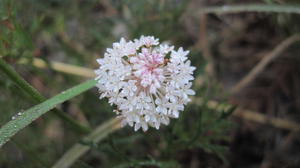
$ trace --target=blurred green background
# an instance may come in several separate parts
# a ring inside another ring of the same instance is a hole
[[[146,132],[134,132],[132,128],[126,127],[114,133],[98,144],[79,141],[83,136],[73,131],[61,120],[50,112],[37,120],[18,134],[0,150],[0,168],[32,168],[51,167],[74,143],[78,142],[91,147],[90,151],[72,166],[82,168],[113,167],[167,167],[171,168],[182,167],[200,168],[217,167],[239,167],[243,168],[258,167],[300,167],[299,138],[297,132],[273,127],[270,123],[260,124],[237,117],[229,117],[234,109],[211,108],[208,102],[214,100],[219,102],[220,106],[230,103],[261,113],[269,117],[277,117],[299,122],[299,92],[300,76],[299,43],[294,44],[272,63],[247,87],[234,94],[230,94],[230,89],[260,61],[264,55],[273,50],[277,44],[300,31],[300,15],[281,13],[260,13],[254,12],[222,15],[214,14],[201,15],[196,12],[208,6],[215,6],[235,4],[243,5],[249,3],[276,4],[283,5],[289,3],[297,4],[297,1],[273,0],[251,1],[217,0],[62,0],[0,0],[0,55],[16,69],[23,77],[46,97],[51,97],[89,78],[76,76],[55,71],[50,66],[46,69],[39,69],[32,64],[33,59],[40,58],[47,62],[56,61],[93,69],[98,67],[96,59],[101,57],[106,49],[122,37],[133,39],[143,35],[152,35],[177,47],[181,46],[191,51],[190,56],[193,66],[197,67],[193,89],[197,91],[197,98],[202,97],[201,102],[195,101],[189,104],[178,120],[172,120],[170,125],[159,130],[151,129]],[[100,100],[95,88],[60,105],[60,109],[82,123],[95,127],[115,116],[107,100]],[[0,72],[0,127],[19,112],[27,109],[35,104],[31,98],[8,79],[4,73]],[[21,65],[22,60],[29,62]]]

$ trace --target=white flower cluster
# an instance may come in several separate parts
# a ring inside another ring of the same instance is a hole
[[[196,93],[190,88],[192,84],[191,82],[194,78],[192,75],[195,68],[191,64],[187,57],[189,51],[185,51],[181,48],[176,51],[173,46],[165,45],[159,45],[159,41],[152,36],[143,36],[133,41],[126,41],[123,37],[119,42],[113,43],[113,47],[106,50],[103,58],[97,60],[100,65],[99,69],[95,70],[96,75],[97,85],[101,94],[100,98],[108,98],[110,104],[118,106],[115,111],[122,120],[122,126],[129,125],[133,127],[135,131],[141,128],[146,132],[149,126],[159,129],[161,124],[169,125],[169,118],[179,118],[179,112],[184,110],[184,105],[190,101],[187,95],[193,95]]]

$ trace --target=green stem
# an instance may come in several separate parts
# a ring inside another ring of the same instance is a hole
[[[16,71],[1,58],[0,61],[0,68],[12,81],[16,83],[16,85],[22,89],[27,93],[33,98],[33,100],[41,102],[45,100],[45,98],[34,88],[19,75]]]
[[[12,138],[15,134],[28,125],[36,119],[40,117],[42,115],[54,108],[59,104],[74,97],[91,88],[96,84],[96,80],[90,80],[85,82],[67,90],[43,102],[37,105],[36,105],[20,114],[14,119],[5,124],[0,130],[0,147],[3,145]]]
[[[222,14],[231,13],[250,12],[265,12],[284,13],[291,13],[300,14],[300,6],[298,5],[278,5],[260,4],[252,4],[248,5],[226,5],[218,7],[208,7],[202,8],[198,10],[197,14],[204,14],[211,13]]]
[[[1,70],[19,87],[32,97],[32,99],[38,103],[44,102],[47,99],[42,95],[33,87],[25,80],[8,64],[1,58],[0,59],[0,70]],[[73,128],[82,133],[86,133],[90,132],[90,128],[87,127],[80,124],[75,120],[73,119],[63,112],[55,108],[55,109],[52,110],[56,115],[65,121]]]
[[[88,142],[97,143],[101,141],[103,139],[109,134],[121,128],[120,125],[120,119],[116,118],[112,119],[99,126],[92,131],[88,136],[83,139],[83,141]],[[90,146],[77,143],[60,158],[55,164],[52,168],[67,168],[71,166],[76,160],[87,152],[90,148]]]

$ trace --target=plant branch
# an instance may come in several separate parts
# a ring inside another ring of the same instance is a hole
[[[118,118],[114,118],[97,127],[91,134],[84,138],[83,141],[88,142],[94,143],[98,143],[103,139],[109,134],[121,128],[120,121],[120,119]],[[52,168],[67,168],[71,166],[76,160],[87,152],[90,148],[90,146],[77,143],[62,156],[55,164]]]

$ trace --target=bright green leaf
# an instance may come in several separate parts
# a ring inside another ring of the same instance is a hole
[[[39,117],[55,107],[59,104],[64,102],[65,101],[70,99],[91,88],[96,84],[96,80],[90,80],[86,82],[85,82],[67,90],[47,100],[42,103],[35,106],[23,112],[3,126],[0,130],[0,147],[10,140],[10,138],[23,128],[30,124],[32,122]]]

